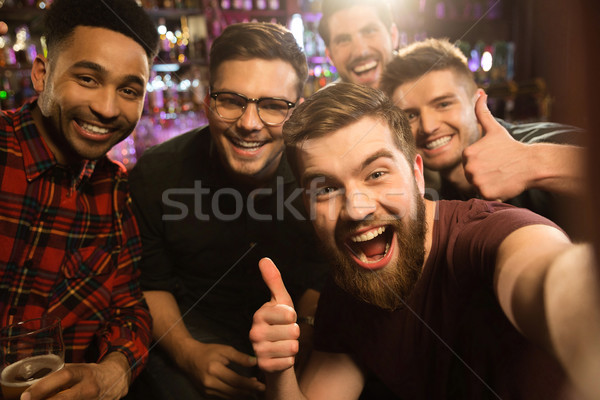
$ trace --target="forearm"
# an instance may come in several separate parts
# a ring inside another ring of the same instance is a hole
[[[105,381],[108,386],[107,391],[114,393],[119,393],[120,396],[124,396],[128,391],[132,378],[132,372],[127,359],[121,352],[113,352],[108,354],[99,364],[102,368],[103,366],[108,373]]]
[[[302,393],[299,387],[294,367],[288,369],[281,372],[266,373],[266,400],[306,400],[306,397]]]
[[[507,237],[500,248],[497,267],[496,285],[499,301],[507,316],[520,331],[531,341],[543,347],[557,358],[574,385],[591,399],[600,398],[600,384],[597,380],[597,373],[600,369],[600,299],[600,285],[598,281],[598,267],[593,259],[591,247],[587,245],[572,245],[558,230],[539,225],[519,229]]]
[[[314,318],[320,293],[312,289],[308,289],[300,298],[297,303],[296,308],[298,318],[297,322],[300,328],[299,347],[299,351],[295,361],[295,366],[297,375],[301,374],[312,351],[312,346],[314,326]]]
[[[591,246],[583,245],[577,245],[557,258],[550,268],[545,280],[545,297],[547,321],[550,342],[555,354],[578,389],[589,399],[600,399],[600,382],[597,375],[600,370],[600,287],[598,277],[598,266],[594,260]]]
[[[185,325],[178,305],[174,297],[171,293],[164,291],[145,291],[144,294],[153,319],[153,327],[152,332],[153,338],[173,359],[179,366],[185,358],[185,353],[186,344],[194,340]]]
[[[529,146],[530,161],[529,168],[524,169],[524,173],[529,174],[527,188],[534,188],[554,193],[568,195],[582,195],[586,183],[584,175],[585,167],[585,149],[576,146],[545,143],[533,144]]]
[[[151,317],[142,293],[137,283],[136,270],[131,267],[120,268],[111,283],[112,288],[110,316],[102,332],[99,332],[99,359],[103,360],[107,355],[117,352],[126,358],[134,378],[139,374],[147,361],[148,351],[151,341]]]

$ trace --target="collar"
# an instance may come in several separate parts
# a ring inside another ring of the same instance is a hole
[[[23,105],[16,113],[15,128],[15,136],[20,146],[23,157],[24,169],[26,177],[29,182],[39,178],[44,173],[58,165],[56,158],[43,138],[36,126],[31,113],[32,109],[37,106],[37,99]],[[89,179],[94,172],[97,162],[96,160],[84,160],[79,171],[76,171],[71,168],[71,189],[78,189],[84,181]]]

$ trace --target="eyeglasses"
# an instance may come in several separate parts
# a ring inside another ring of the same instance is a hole
[[[296,106],[297,104],[284,99],[267,97],[255,99],[249,98],[243,95],[231,92],[215,92],[210,94],[210,97],[215,100],[215,109],[218,115],[225,120],[233,121],[239,119],[244,113],[247,107],[248,103],[256,103],[258,115],[261,120],[264,124],[273,126],[282,124],[287,117],[290,109]]]

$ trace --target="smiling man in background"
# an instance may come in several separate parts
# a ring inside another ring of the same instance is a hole
[[[60,392],[61,399],[118,399],[127,393],[129,384],[145,365],[150,338],[150,317],[139,286],[137,265],[142,252],[139,233],[132,211],[125,169],[105,156],[109,149],[132,133],[142,113],[146,86],[158,42],[158,33],[150,18],[134,0],[55,0],[44,15],[44,33],[48,47],[47,58],[39,54],[34,60],[31,75],[33,86],[39,96],[15,110],[2,111],[0,121],[0,325],[4,326],[28,319],[48,316],[61,318],[65,348],[65,367],[33,384],[20,398],[29,400],[46,399]]]
[[[205,99],[205,111],[210,124],[184,134],[145,152],[131,172],[132,194],[135,203],[143,241],[142,284],[154,322],[153,335],[159,346],[154,349],[143,378],[147,384],[137,386],[146,392],[140,397],[161,399],[254,398],[264,389],[248,337],[254,311],[268,299],[268,291],[261,279],[257,264],[260,257],[269,256],[276,260],[290,283],[292,296],[299,302],[299,314],[308,323],[314,314],[317,299],[326,271],[324,263],[317,261],[309,222],[303,214],[298,189],[285,157],[282,126],[298,104],[307,75],[306,59],[290,31],[278,25],[263,23],[245,23],[228,26],[212,45],[210,55],[210,90]],[[312,328],[306,323],[301,323],[303,333]]]
[[[398,46],[398,31],[393,19],[389,2],[384,0],[323,0],[322,5],[322,11],[323,15],[319,23],[318,31],[326,46],[326,55],[336,68],[341,80],[377,88],[385,66],[391,59],[394,51]]]
[[[577,233],[579,226],[565,210],[583,193],[584,149],[574,145],[583,141],[582,130],[569,126],[547,122],[514,124],[501,120],[496,124],[484,126],[481,114],[476,113],[475,103],[480,95],[486,96],[478,88],[462,51],[445,39],[428,39],[421,42],[416,42],[400,50],[398,55],[387,65],[380,86],[393,100],[395,105],[407,113],[418,152],[422,157],[425,168],[439,172],[441,179],[440,198],[464,200],[475,197],[504,201],[515,206],[524,207],[553,220],[571,233]]]

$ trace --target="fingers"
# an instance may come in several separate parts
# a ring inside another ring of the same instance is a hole
[[[247,377],[240,375],[222,363],[212,363],[209,369],[209,376],[204,383],[206,395],[207,394],[225,398],[234,399],[247,396],[256,392],[265,390],[264,384],[258,381],[257,377]]]
[[[257,377],[249,377],[243,376],[233,371],[230,367],[220,364],[215,367],[219,370],[215,371],[215,375],[219,377],[225,384],[238,391],[247,393],[250,392],[260,391],[264,390],[264,384],[258,381]]]
[[[266,324],[263,324],[255,320],[249,335],[250,340],[254,343],[264,343],[262,342],[270,343],[280,341],[297,340],[300,335],[300,329],[298,325],[292,321],[292,322],[285,321],[282,323],[272,323],[267,319],[265,319]]]
[[[69,366],[65,365],[65,367],[45,377],[34,384],[22,395],[21,400],[29,400],[46,399],[66,389],[71,387],[80,380],[80,377],[76,376],[75,372]]]
[[[295,357],[292,356],[288,357],[276,357],[278,358],[263,357],[259,358],[259,368],[266,372],[281,372],[293,367],[294,367],[295,363]]]
[[[238,351],[233,348],[229,348],[231,349],[223,354],[227,359],[227,360],[235,363],[245,367],[252,367],[256,366],[257,362],[255,357]]]
[[[283,304],[293,308],[293,303],[291,298],[284,285],[279,271],[271,259],[267,258],[262,258],[259,262],[259,267],[264,281],[271,292],[272,299],[279,304]]]
[[[259,363],[266,359],[293,358],[298,354],[299,348],[299,342],[296,340],[280,340],[280,341],[256,343],[254,347],[258,357]]]
[[[6,23],[2,21],[0,21],[0,35],[6,34],[8,31],[8,27]]]

